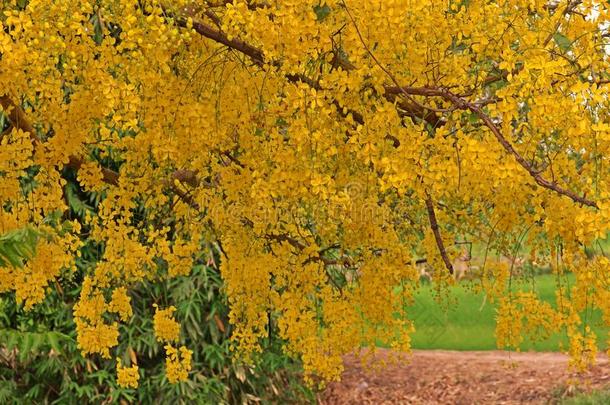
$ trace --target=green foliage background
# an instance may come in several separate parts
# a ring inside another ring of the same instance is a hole
[[[264,351],[250,366],[234,360],[230,346],[231,329],[227,319],[228,310],[219,273],[212,263],[198,263],[193,269],[191,275],[166,281],[144,282],[129,291],[134,314],[129,323],[122,326],[120,342],[115,352],[123,355],[123,364],[131,364],[130,353],[136,354],[141,377],[139,389],[123,389],[116,384],[116,359],[105,360],[98,356],[84,358],[77,347],[75,325],[72,318],[72,308],[78,298],[83,277],[97,260],[99,247],[87,242],[74,272],[65,272],[57,283],[50,287],[45,301],[26,313],[12,295],[4,294],[0,299],[0,404],[154,403],[175,404],[202,404],[271,402],[278,403],[305,402],[313,400],[313,393],[301,385],[299,365],[282,353],[280,342],[273,337],[268,340]],[[181,343],[193,351],[193,368],[188,381],[173,385],[168,382],[164,373],[165,358],[162,345],[155,340],[152,322],[154,303],[164,306],[174,305],[177,309],[175,315],[181,324]],[[41,235],[31,229],[24,229],[0,236],[0,264],[20,267],[25,259],[35,254],[36,242]],[[66,186],[65,198],[71,208],[70,217],[82,217],[87,210],[95,210],[101,196],[84,194],[73,181]]]
[[[138,390],[120,388],[115,381],[115,360],[105,360],[98,357],[83,358],[76,346],[75,327],[72,318],[72,306],[79,292],[75,278],[64,282],[64,287],[55,286],[45,302],[29,312],[22,311],[12,297],[0,300],[0,341],[4,343],[0,353],[0,403],[54,403],[58,404],[131,402],[140,403],[247,403],[259,400],[286,402],[299,402],[312,394],[298,384],[298,366],[282,355],[278,344],[272,341],[263,355],[251,366],[233,362],[228,336],[230,331],[226,325],[226,307],[220,290],[221,282],[215,270],[203,265],[194,269],[192,276],[160,284],[143,284],[131,293],[135,314],[125,329],[125,335],[116,351],[128,354],[131,348],[137,355],[142,378]],[[156,342],[152,330],[152,302],[177,302],[176,318],[181,320],[183,341],[193,352],[193,370],[187,382],[174,385],[168,383],[163,371],[164,357],[161,345]],[[130,364],[128,356],[123,362]]]

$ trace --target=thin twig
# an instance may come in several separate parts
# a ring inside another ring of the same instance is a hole
[[[403,91],[397,80],[391,71],[381,64],[374,54],[370,49],[364,40],[360,30],[353,17],[345,1],[341,1],[341,5],[342,4],[355,29],[359,39],[361,43],[369,55],[373,60],[378,67],[387,75],[397,88],[401,90],[402,95],[414,104],[423,109],[441,113],[451,111],[446,109],[437,109],[432,107],[426,106],[422,104],[417,101],[407,93]]]

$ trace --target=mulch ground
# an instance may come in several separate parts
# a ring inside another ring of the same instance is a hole
[[[568,371],[568,357],[559,353],[510,353],[498,351],[476,352],[432,351],[415,351],[404,361],[376,372],[362,366],[360,361],[353,357],[346,357],[345,370],[341,382],[330,384],[319,397],[319,404],[499,404],[554,403],[563,395],[569,395],[577,391],[585,391],[610,387],[610,364],[607,356],[600,356],[596,365],[585,373],[578,374]],[[380,348],[376,355],[387,359],[389,351]]]

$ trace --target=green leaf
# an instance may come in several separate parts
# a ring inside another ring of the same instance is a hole
[[[476,124],[479,120],[479,118],[475,113],[469,112],[467,113],[466,113],[468,121],[471,124]]]
[[[330,7],[326,4],[323,6],[317,5],[313,7],[314,12],[315,12],[317,17],[317,21],[322,21],[329,15],[331,11]]]
[[[51,332],[47,334],[47,340],[50,347],[55,351],[59,353],[61,353],[61,348],[59,342],[58,336],[55,332]]]
[[[19,10],[24,10],[27,6],[29,2],[29,0],[17,0],[16,3],[17,6]]]
[[[7,116],[3,113],[5,112],[0,112],[0,132],[4,131],[5,129],[5,125],[6,127],[8,123]]]
[[[92,19],[92,21],[94,28],[93,39],[97,45],[101,45],[103,38],[104,34],[103,33],[103,29],[101,19],[98,14],[95,14]]]
[[[4,245],[1,253],[4,259],[14,267],[23,267],[22,257],[17,248],[16,244],[10,243]]]
[[[92,212],[93,208],[78,197],[77,191],[77,186],[72,183],[68,183],[65,188],[65,195],[67,200],[70,207],[75,213],[81,217],[84,217],[87,212]]]
[[[1,339],[0,340],[4,341],[6,346],[6,349],[10,351],[12,350],[19,345],[19,338],[18,334],[14,331],[10,330],[0,330],[0,335]]]
[[[33,336],[31,333],[24,332],[21,337],[21,341],[18,349],[19,351],[19,357],[21,362],[25,361],[31,353],[31,351],[34,345],[34,341]]]
[[[15,267],[23,267],[23,260],[32,258],[35,254],[35,250],[38,239],[40,235],[38,231],[30,227],[26,227],[26,228],[14,230],[5,234],[0,237],[0,265],[5,266],[9,264]]]
[[[564,52],[568,51],[571,47],[572,45],[572,41],[561,33],[558,32],[553,35],[553,39],[560,49]]]

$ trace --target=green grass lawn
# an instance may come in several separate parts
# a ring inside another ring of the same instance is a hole
[[[610,403],[610,389],[602,390],[587,394],[580,394],[570,398],[565,399],[560,402],[563,405],[606,405]]]
[[[412,348],[417,349],[476,350],[496,350],[495,329],[495,305],[488,302],[484,302],[482,294],[475,294],[467,281],[451,288],[448,295],[442,299],[440,303],[434,297],[434,290],[428,285],[423,285],[415,297],[415,302],[409,309],[411,319],[415,322],[416,331],[412,337]],[[515,283],[514,289],[530,290],[534,288],[542,299],[554,304],[556,280],[554,275],[540,275],[527,285]],[[559,351],[561,343],[567,348],[567,340],[564,332],[553,336],[547,340],[534,342],[525,340],[520,350],[549,351]],[[600,349],[605,349],[605,342],[607,338],[608,328],[603,326],[600,313],[596,312],[588,315],[588,324],[597,335]],[[574,280],[567,278],[569,283]]]

